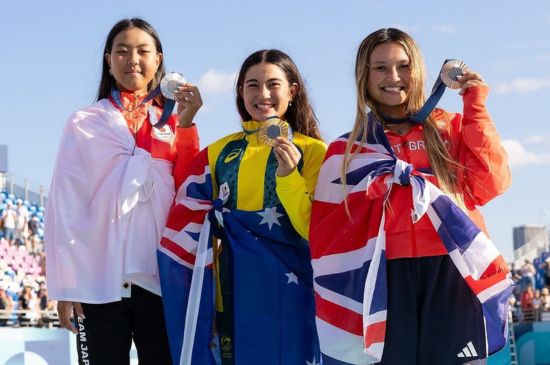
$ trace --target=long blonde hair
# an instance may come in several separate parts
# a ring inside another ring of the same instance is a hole
[[[367,36],[362,42],[357,52],[355,72],[357,96],[357,104],[355,124],[349,136],[345,152],[344,163],[341,170],[344,192],[346,188],[346,173],[350,162],[360,149],[354,147],[359,137],[362,145],[366,140],[367,134],[373,132],[367,130],[368,123],[368,108],[372,111],[379,121],[383,121],[374,99],[368,94],[369,64],[370,57],[374,49],[379,45],[390,42],[395,43],[403,47],[410,60],[410,78],[408,99],[405,108],[405,114],[410,115],[416,112],[424,105],[426,98],[424,91],[424,87],[426,76],[426,71],[422,55],[416,43],[407,33],[395,28],[384,28],[376,31]],[[458,204],[463,205],[463,198],[457,186],[457,173],[462,166],[453,159],[445,145],[435,121],[430,115],[424,124],[423,135],[426,145],[429,161],[433,171],[438,180],[440,188],[454,199]]]

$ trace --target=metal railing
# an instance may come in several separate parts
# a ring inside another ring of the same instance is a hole
[[[8,194],[12,194],[19,198],[21,198],[30,202],[39,204],[40,206],[44,206],[46,201],[46,187],[43,185],[26,178],[17,175],[12,173],[4,173],[0,172],[0,192],[7,192]]]
[[[0,311],[0,327],[49,327],[47,328],[55,327],[59,327],[59,320],[57,311],[53,310],[27,310],[5,309]]]

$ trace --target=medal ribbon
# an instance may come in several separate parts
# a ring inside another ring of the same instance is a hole
[[[427,118],[431,113],[443,95],[446,88],[445,84],[441,78],[441,71],[438,77],[433,86],[432,91],[428,99],[419,111],[409,116],[402,118],[394,118],[386,115],[382,115],[384,120],[389,123],[396,124],[400,124],[406,122],[411,122],[415,123],[420,124],[424,123]],[[450,60],[445,60],[443,64],[444,64]]]
[[[153,107],[151,106],[148,107],[148,112],[149,120],[153,127],[159,129],[163,127],[167,122],[173,111],[175,104],[175,100],[170,99],[166,98],[165,104],[159,121]],[[120,92],[115,86],[111,90],[111,97],[117,106],[122,109],[126,110],[123,105],[121,97]],[[141,102],[138,107],[148,102],[157,96],[161,93],[160,86],[158,86],[150,92]]]

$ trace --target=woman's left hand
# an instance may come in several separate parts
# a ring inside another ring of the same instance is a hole
[[[178,127],[190,127],[196,114],[203,104],[202,98],[198,87],[189,83],[183,85],[178,87],[178,91],[174,92],[175,99],[177,102]]]
[[[301,154],[297,148],[293,143],[282,137],[278,137],[276,140],[276,144],[273,148],[278,162],[278,167],[276,171],[276,175],[280,177],[286,176],[293,172],[301,158]]]
[[[459,92],[459,95],[463,95],[467,89],[473,86],[476,86],[487,85],[479,73],[476,72],[468,69],[469,70],[466,70],[462,76],[458,76],[458,80],[461,85],[461,88]]]

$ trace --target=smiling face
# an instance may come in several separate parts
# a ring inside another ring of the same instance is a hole
[[[402,46],[393,42],[388,42],[379,45],[374,48],[370,56],[369,65],[367,89],[369,95],[377,105],[379,112],[394,117],[403,117],[405,114],[406,103],[409,97],[409,91],[411,79],[411,66],[409,57]]]
[[[148,84],[152,81],[161,62],[162,54],[157,51],[153,37],[146,32],[135,27],[124,30],[117,34],[113,41],[111,53],[105,55],[106,60],[109,65],[117,86],[121,91],[132,92],[140,95],[146,93]]]
[[[249,113],[253,120],[264,121],[270,117],[275,116],[284,120],[289,103],[295,95],[297,90],[297,84],[290,85],[284,71],[279,67],[273,64],[263,62],[249,67],[245,75],[243,84],[240,88],[240,92],[243,99],[246,110]]]

